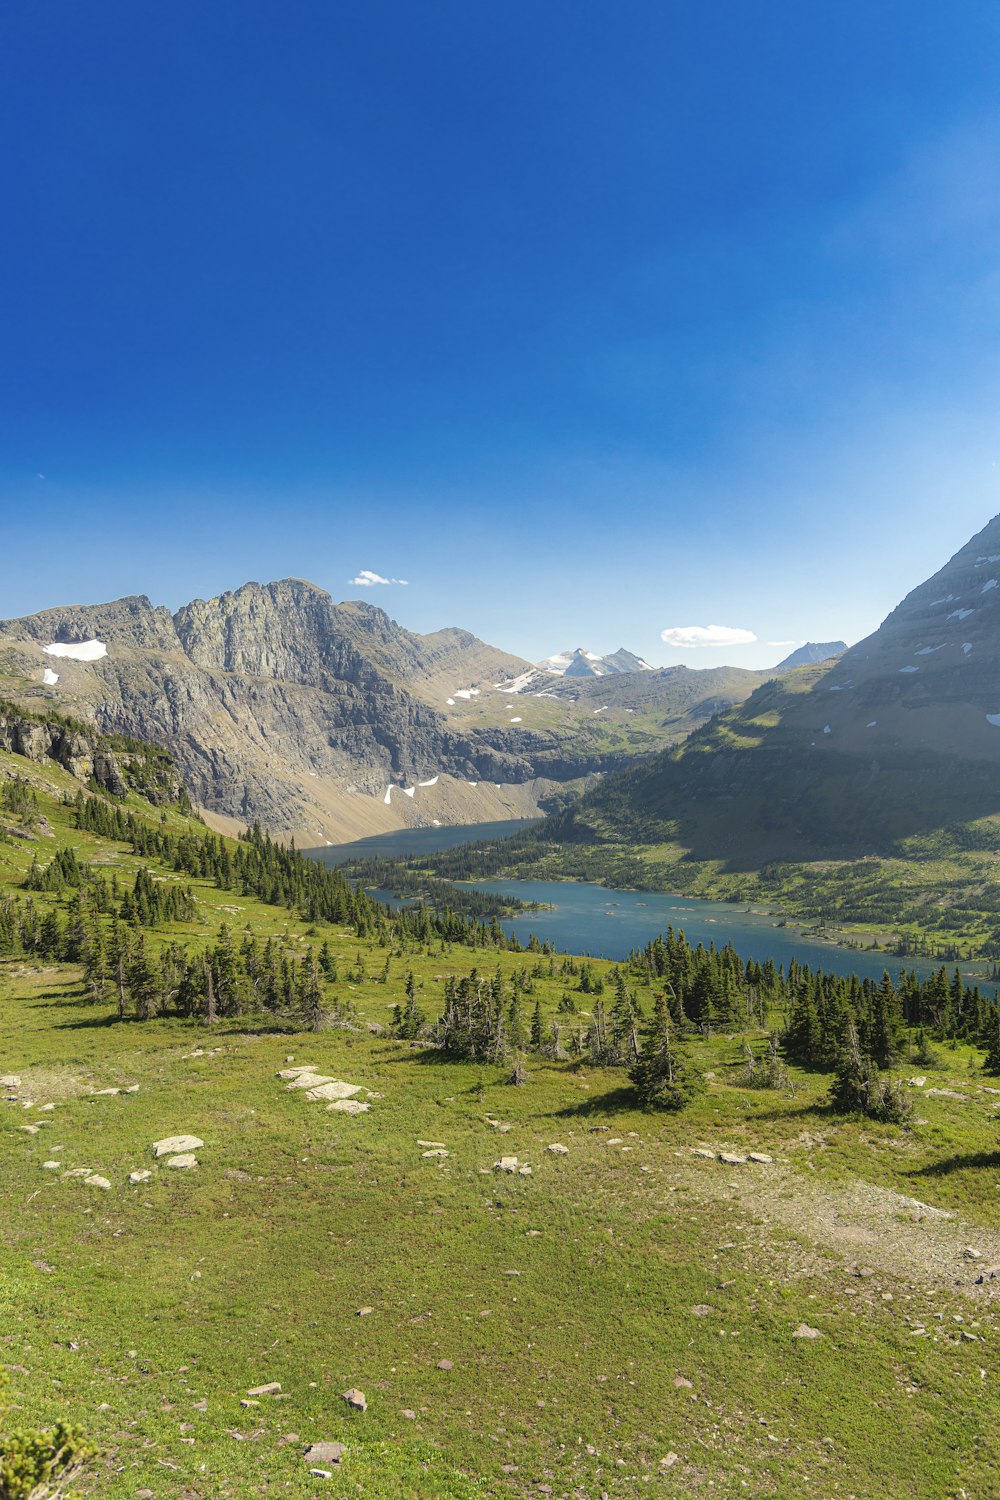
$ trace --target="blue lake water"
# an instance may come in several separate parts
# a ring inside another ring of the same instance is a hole
[[[802,964],[842,974],[880,979],[887,968],[894,977],[902,967],[925,975],[941,967],[940,961],[915,958],[900,959],[886,953],[844,949],[803,937],[795,929],[776,925],[781,919],[764,910],[693,898],[645,892],[627,892],[580,882],[496,880],[474,882],[475,888],[542,904],[553,909],[533,912],[503,922],[504,929],[526,944],[532,932],[561,951],[620,960],[672,926],[685,932],[689,942],[720,947],[731,941],[740,956],[787,965],[793,956]],[[957,965],[970,982],[982,982],[992,990],[996,987],[983,980],[984,966]]]
[[[886,968],[895,977],[901,968],[913,969],[922,977],[941,966],[939,961],[915,958],[900,959],[886,953],[844,949],[801,936],[797,929],[778,925],[779,917],[757,908],[655,893],[617,891],[603,886],[579,882],[498,880],[473,882],[476,888],[518,898],[548,908],[503,922],[504,929],[526,944],[532,932],[559,951],[620,960],[672,927],[683,930],[690,942],[721,947],[731,941],[740,956],[787,966],[792,957],[812,968],[879,979]],[[473,841],[507,837],[525,827],[523,820],[434,828],[404,829],[342,845],[304,851],[328,864],[339,864],[348,860],[430,853]],[[968,982],[979,982],[993,993],[998,987],[983,978],[986,966],[958,965]]]

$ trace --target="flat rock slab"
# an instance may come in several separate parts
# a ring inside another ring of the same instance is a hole
[[[416,1145],[426,1148],[445,1149],[447,1144],[439,1141],[417,1139]]]
[[[690,1148],[692,1153],[704,1159],[715,1160],[715,1152],[706,1148]]]
[[[961,1102],[969,1102],[968,1096],[951,1089],[932,1088],[926,1089],[926,1095],[931,1096],[942,1097]]]
[[[549,1153],[564,1156],[569,1154],[568,1147],[561,1143],[552,1143],[545,1148]]]
[[[519,1168],[519,1159],[515,1156],[504,1156],[494,1164],[494,1170],[507,1173],[514,1174],[518,1172]]]
[[[166,1164],[169,1168],[186,1169],[196,1168],[198,1164],[196,1156],[192,1153],[182,1153],[168,1158]]]
[[[339,1082],[334,1078],[309,1072],[305,1072],[296,1076],[287,1086],[287,1091],[294,1091],[300,1089],[309,1089]]]
[[[371,1107],[368,1102],[347,1098],[340,1098],[327,1105],[327,1110],[347,1114],[352,1116],[369,1111]]]
[[[316,1074],[320,1070],[314,1065],[302,1065],[279,1070],[277,1076],[284,1079],[293,1079],[305,1074]]]
[[[270,1382],[247,1390],[246,1395],[250,1398],[254,1398],[278,1394],[282,1389],[280,1382]]]
[[[50,1170],[57,1170],[61,1169],[62,1163],[54,1160],[50,1160],[43,1163],[42,1165],[43,1169]]]
[[[720,1152],[718,1158],[722,1163],[730,1165],[742,1165],[747,1164],[747,1157],[735,1153],[725,1152]]]
[[[363,1412],[367,1411],[367,1400],[365,1394],[357,1388],[352,1388],[342,1394],[342,1399],[353,1409]]]
[[[204,1143],[201,1139],[191,1135],[176,1135],[153,1143],[152,1149],[155,1158],[190,1152],[203,1147]]]
[[[361,1092],[361,1086],[351,1084],[338,1080],[332,1080],[307,1090],[306,1097],[310,1100],[322,1099],[327,1100],[348,1099]]]
[[[137,1185],[151,1180],[153,1173],[148,1169],[139,1169],[132,1171],[129,1175],[129,1183],[133,1185]]]
[[[792,1339],[812,1340],[824,1337],[821,1331],[803,1322],[792,1332]]]
[[[422,1158],[426,1159],[431,1158],[446,1158],[451,1154],[446,1148],[437,1148],[422,1152]]]
[[[21,1080],[19,1076],[11,1074],[0,1076],[0,1086],[10,1089],[15,1089],[19,1088],[21,1084]]]
[[[123,1091],[117,1087],[110,1087],[99,1091],[95,1091],[92,1097],[97,1097],[116,1096]]]
[[[87,1176],[84,1180],[86,1184],[108,1191],[111,1187],[110,1181],[104,1177],[98,1174],[92,1174]]]
[[[756,1152],[752,1152],[748,1154],[750,1161],[761,1164],[771,1164],[773,1161],[773,1157],[765,1153]]]
[[[320,1465],[325,1463],[340,1464],[345,1451],[343,1443],[332,1441],[322,1441],[312,1444],[305,1452],[304,1457],[308,1462]]]

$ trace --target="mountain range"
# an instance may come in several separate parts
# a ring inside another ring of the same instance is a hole
[[[603,659],[570,652],[565,672],[546,671],[545,688],[531,692],[515,685],[540,669],[457,628],[416,635],[367,602],[335,603],[328,593],[304,580],[286,579],[191,602],[173,613],[140,595],[92,606],[64,606],[0,623],[0,695],[32,709],[56,708],[106,733],[124,734],[170,748],[199,808],[222,830],[257,821],[273,832],[315,845],[414,824],[461,823],[536,816],[547,807],[559,806],[595,779],[672,744],[717,712],[745,699],[766,677],[736,669],[655,671],[625,651]],[[568,669],[578,657],[593,667],[576,676]]]
[[[873,634],[830,662],[792,669],[762,685],[745,701],[697,730],[676,749],[661,752],[591,791],[547,829],[549,836],[573,843],[660,846],[682,861],[712,861],[718,869],[757,870],[772,861],[860,857],[891,852],[900,840],[1000,816],[1000,517],[993,520],[932,577],[912,591]],[[1000,821],[961,836],[1000,844]]]

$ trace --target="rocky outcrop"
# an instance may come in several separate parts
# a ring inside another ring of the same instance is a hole
[[[151,746],[113,747],[101,735],[66,724],[57,718],[47,719],[0,707],[0,749],[36,762],[53,761],[85,785],[93,785],[112,796],[123,797],[131,790],[138,790],[156,805],[174,804],[183,797],[183,784],[169,756]]]

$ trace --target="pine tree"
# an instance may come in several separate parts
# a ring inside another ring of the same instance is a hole
[[[530,1046],[532,1051],[541,1052],[543,1043],[543,1025],[540,1001],[536,1001],[532,1019],[530,1035]]]
[[[639,1054],[629,1071],[629,1076],[643,1108],[675,1111],[684,1108],[699,1090],[700,1082],[682,1049],[677,1044],[665,996],[661,994],[656,999],[650,1024],[645,1034]]]
[[[324,1019],[323,998],[323,991],[320,979],[320,973],[315,952],[311,949],[302,973],[301,984],[301,1004],[305,1022],[310,1030],[316,1032],[321,1031]]]
[[[418,1008],[416,1000],[416,983],[412,970],[407,975],[405,990],[406,999],[403,1005],[398,1004],[394,1007],[393,1018],[393,1034],[401,1040],[413,1040],[419,1036],[426,1022],[426,1015]]]
[[[986,1023],[986,1055],[984,1061],[984,1070],[992,1075],[1000,1074],[1000,1011],[994,1005],[989,1011]]]
[[[147,951],[145,936],[140,933],[136,947],[128,966],[127,982],[137,1018],[141,1020],[151,1019],[158,1012],[160,996],[156,968]]]

